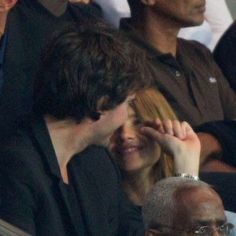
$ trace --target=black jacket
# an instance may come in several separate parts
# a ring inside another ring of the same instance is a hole
[[[68,169],[69,176],[74,188],[76,198],[79,204],[83,221],[83,225],[79,225],[73,216],[61,176],[58,164],[52,144],[47,129],[43,120],[36,120],[13,136],[3,144],[0,150],[0,170],[1,192],[0,217],[12,224],[34,235],[50,236],[81,235],[81,227],[87,232],[86,235],[98,236],[127,235],[143,235],[143,229],[141,217],[130,204],[126,199],[121,191],[120,186],[119,172],[105,149],[97,146],[91,146],[78,155],[73,157],[69,164]]]

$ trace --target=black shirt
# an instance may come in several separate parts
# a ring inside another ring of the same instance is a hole
[[[69,204],[70,210],[73,216],[73,217],[77,223],[75,226],[77,227],[79,232],[80,232],[80,235],[89,235],[86,233],[85,226],[84,228],[85,223],[82,214],[81,207],[78,201],[78,197],[75,192],[75,190],[72,184],[64,184],[65,191],[66,191]],[[69,234],[71,233],[69,232],[68,232]]]

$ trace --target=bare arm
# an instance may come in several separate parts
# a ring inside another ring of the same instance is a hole
[[[198,132],[200,133],[197,133],[199,139],[201,143],[201,155],[200,157],[201,171],[214,172],[236,172],[236,168],[225,163],[221,161],[216,158],[222,151],[222,149],[221,145],[215,137],[210,134],[202,132]]]
[[[201,151],[200,160],[200,164],[204,164],[207,161],[215,154],[217,154],[221,152],[222,150],[221,146],[217,139],[212,135],[208,133],[201,132],[200,131],[197,135],[200,141],[201,145]]]
[[[206,172],[225,172],[229,173],[232,172],[236,172],[236,168],[225,163],[221,161],[214,159],[210,159],[210,160],[206,162],[206,163],[202,165],[201,170],[201,171]]]

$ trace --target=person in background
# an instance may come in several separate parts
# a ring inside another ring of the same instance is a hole
[[[197,136],[187,122],[181,122],[177,121],[176,116],[160,92],[150,88],[136,92],[136,97],[130,105],[128,113],[128,119],[123,126],[118,129],[113,135],[110,142],[110,149],[122,173],[122,185],[131,202],[137,206],[142,206],[146,194],[152,189],[156,182],[166,177],[176,175],[190,175],[198,179],[200,148],[200,143]]]
[[[1,194],[0,218],[24,230],[32,235],[43,236],[64,236],[89,235],[93,236],[130,235],[143,235],[141,215],[134,212],[133,207],[125,199],[120,187],[120,181],[118,169],[114,164],[105,148],[113,132],[125,122],[128,116],[128,105],[134,98],[136,90],[144,88],[149,82],[145,69],[145,55],[117,31],[98,21],[97,23],[69,24],[55,34],[45,53],[35,85],[34,113],[21,127],[16,133],[1,143],[0,154],[0,178]]]
[[[218,41],[223,34],[233,21],[233,20],[225,0],[206,0],[206,10],[204,14],[204,22],[199,26],[185,28],[181,29],[179,33],[179,37],[191,40],[195,40],[202,43],[210,49],[213,50]],[[105,19],[114,26],[118,28],[120,23],[120,18],[130,17],[130,9],[127,0],[108,0],[110,1],[102,0],[95,0],[95,2],[99,4],[103,11]],[[82,0],[72,0],[75,2],[79,2]]]
[[[150,65],[150,70],[155,81],[156,88],[160,90],[171,106],[180,120],[184,120],[190,123],[194,127],[200,126],[206,123],[211,123],[219,120],[224,126],[227,120],[233,121],[236,116],[236,96],[234,92],[230,87],[226,79],[215,62],[211,53],[207,48],[199,43],[178,38],[178,32],[182,27],[195,26],[199,25],[204,21],[205,4],[205,0],[181,0],[177,1],[167,0],[156,0],[152,1],[134,0],[128,0],[131,10],[131,18],[121,20],[121,28],[133,41],[138,46],[147,52]],[[205,128],[197,131],[198,136],[201,142],[202,147],[201,152],[201,163],[203,163],[213,155],[215,156],[224,152],[228,149],[218,137],[223,135],[224,129],[217,129],[217,127],[221,127],[219,123],[214,123],[214,130],[220,130],[222,134],[217,136]],[[224,155],[223,159],[227,160],[227,166],[222,162],[222,158],[219,160],[214,159],[215,164],[231,171],[231,165],[235,165],[236,158],[228,156],[227,159]],[[230,150],[234,150],[233,145]]]
[[[165,235],[174,236],[176,235],[181,236],[183,235],[188,236],[195,235],[208,236],[219,235],[230,236],[234,225],[230,222],[228,222],[224,211],[224,207],[218,194],[208,185],[205,182],[192,180],[187,178],[176,178],[171,177],[158,182],[146,198],[143,207],[143,217],[146,231],[145,232],[145,236],[157,236]]]

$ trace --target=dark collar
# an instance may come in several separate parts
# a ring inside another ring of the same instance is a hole
[[[168,56],[171,54],[164,54],[162,53],[151,45],[152,44],[147,43],[140,33],[132,26],[131,18],[122,18],[120,22],[120,29],[126,33],[138,46],[144,49],[148,52],[148,57],[155,58],[157,58],[158,56],[159,59],[164,58],[168,55]]]
[[[100,231],[104,233],[103,235],[108,235],[109,230],[108,226],[105,222],[107,221],[107,216],[104,212],[103,202],[100,196],[98,187],[100,183],[100,178],[96,183],[96,175],[94,176],[89,167],[89,165],[85,166],[81,166],[80,161],[81,159],[90,160],[93,156],[106,155],[103,148],[96,147],[94,146],[90,146],[81,153],[74,156],[71,160],[68,166],[72,179],[72,183],[74,183],[75,191],[78,197],[86,224],[85,224],[91,235],[100,235]],[[61,178],[59,167],[54,149],[49,134],[46,124],[43,118],[37,115],[33,115],[31,123],[32,139],[38,150],[45,158],[48,165],[49,170],[54,177],[59,178],[58,185],[69,213],[69,216],[75,231],[77,234],[75,235],[80,235],[80,229],[70,210],[70,204],[67,197],[67,193]],[[94,227],[94,225],[98,226],[100,227]]]
[[[52,174],[56,177],[60,179],[61,179],[61,176],[59,167],[56,155],[46,124],[44,120],[41,116],[33,114],[30,118],[30,128],[32,131],[32,137],[31,137],[37,149],[40,153],[41,155],[45,157],[45,161],[47,164],[47,166]]]
[[[177,53],[176,58],[174,57],[169,53],[163,53],[161,52],[146,41],[145,40],[142,36],[132,25],[131,18],[122,18],[120,22],[120,29],[126,33],[130,39],[136,43],[140,48],[144,49],[147,53],[147,57],[152,60],[158,60],[166,64],[176,67],[176,61],[186,61],[186,55],[188,55],[188,50],[185,48],[186,46],[187,41],[183,39],[179,38],[177,40]]]

